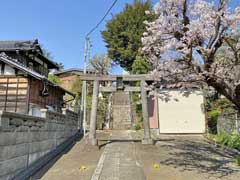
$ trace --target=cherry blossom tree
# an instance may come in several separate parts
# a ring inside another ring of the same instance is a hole
[[[143,35],[142,41],[143,45],[143,51],[146,55],[153,68],[153,74],[157,81],[162,85],[188,87],[189,84],[196,83],[200,85],[207,85],[214,88],[236,105],[240,111],[240,41],[239,37],[240,19],[240,7],[233,9],[229,8],[229,0],[161,0],[155,6],[153,12],[146,12],[146,14],[157,14],[158,18],[153,22],[146,22],[147,26],[147,31]]]

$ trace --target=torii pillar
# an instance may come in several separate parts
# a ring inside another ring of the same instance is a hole
[[[89,141],[90,145],[98,145],[98,143],[96,137],[96,130],[97,114],[98,101],[99,87],[99,82],[98,80],[94,80],[93,92],[92,101],[91,111],[90,124]]]
[[[150,134],[149,117],[148,113],[147,98],[147,93],[145,87],[146,89],[145,84],[145,80],[141,80],[141,91],[142,107],[143,122],[144,128],[144,137],[142,141],[142,144],[153,144],[153,140],[151,138]]]

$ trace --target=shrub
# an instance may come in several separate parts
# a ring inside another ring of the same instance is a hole
[[[215,136],[215,141],[219,144],[230,147],[230,148],[239,149],[240,151],[240,135],[235,132],[230,135],[229,135],[226,133],[222,131],[219,135]]]
[[[220,134],[215,137],[215,141],[219,144],[223,145],[227,145],[230,138],[230,136],[224,132],[222,131],[221,130]]]
[[[134,129],[138,131],[138,130],[142,129],[141,125],[138,123],[137,122],[134,126]]]
[[[53,75],[55,74],[50,74],[49,72],[48,76],[48,80],[49,80],[54,83],[60,85],[61,83],[61,79],[57,76]]]
[[[236,162],[239,167],[240,165],[240,156],[239,154],[236,158]]]
[[[209,132],[213,134],[217,134],[217,120],[220,115],[221,115],[221,111],[216,109],[214,110],[212,110],[208,112],[208,122]]]
[[[217,134],[217,120],[220,115],[228,114],[232,114],[236,113],[236,108],[228,99],[224,98],[214,97],[215,98],[208,97],[206,100],[205,104],[204,102],[205,109],[207,113],[208,123],[209,133],[216,134]]]
[[[217,110],[213,110],[209,112],[208,115],[209,118],[215,120],[217,120],[219,116],[221,113],[221,111]]]
[[[235,132],[233,133],[232,133],[228,142],[228,146],[235,149],[240,149],[240,135],[239,135]]]

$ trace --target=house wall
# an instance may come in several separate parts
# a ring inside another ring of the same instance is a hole
[[[70,75],[68,76],[59,76],[59,77],[61,80],[61,86],[66,89],[70,91],[72,87],[73,83],[78,76],[76,75]]]
[[[163,91],[166,93],[170,96],[170,100],[168,101],[163,100],[159,98],[158,101],[159,125],[160,133],[205,133],[206,127],[205,120],[205,116],[203,110],[203,105],[204,101],[202,93],[199,91],[195,91],[191,92],[188,96],[184,96],[179,90],[167,90]]]
[[[75,113],[67,110],[63,110],[63,114],[58,113],[54,112],[50,112],[43,108],[42,113],[42,117],[35,117],[21,114],[5,112],[0,112],[0,179],[5,179],[3,180],[11,179],[17,174],[25,170],[34,166],[33,163],[38,162],[45,155],[51,152],[58,150],[58,145],[62,146],[61,145],[64,141],[68,140],[77,133],[78,115]]]
[[[56,110],[60,112],[62,107],[64,91],[56,87],[50,86],[48,85],[46,86],[48,90],[48,95],[46,96],[42,96],[41,93],[44,87],[43,82],[39,80],[31,78],[30,81],[30,98],[29,102],[31,105],[32,106],[37,105],[37,106],[42,108],[46,108],[46,105],[53,106],[55,106]]]
[[[158,122],[159,124],[158,117],[158,102],[157,97],[150,96],[149,98],[148,96],[148,110],[149,120],[150,128],[153,129],[158,129],[159,127]]]
[[[0,76],[0,110],[3,111],[14,112],[23,113],[27,113],[28,109],[28,79],[24,77],[8,76]]]
[[[57,76],[61,79],[61,86],[66,89],[70,91],[71,91],[72,86],[77,77],[81,77],[79,76],[85,72],[78,70],[74,70],[72,71],[66,72],[58,74],[59,73],[54,74]],[[95,74],[95,72],[90,70],[87,70],[87,74]]]
[[[15,75],[15,69],[10,66],[5,64],[4,71],[4,75]]]
[[[18,53],[17,55],[16,51],[12,51],[6,52],[7,51],[3,52],[7,54],[6,55],[14,59],[15,59],[19,60],[17,61],[23,64],[24,66],[28,66],[28,62],[27,64],[28,58],[22,54]]]
[[[14,51],[10,52],[5,52],[8,56],[14,59],[17,59],[19,63],[23,64],[23,65],[32,69],[40,74],[45,76],[47,77],[49,72],[48,65],[47,63],[46,63],[42,60],[35,56],[37,55],[34,54],[28,55],[27,56],[25,52],[21,52],[17,53]]]
[[[40,109],[42,108],[46,108],[47,105],[55,106],[55,111],[56,109],[59,113],[61,110],[63,101],[64,91],[56,87],[51,86],[47,85],[48,93],[50,93],[46,96],[41,96],[40,94],[43,89],[43,82],[39,80],[36,79],[17,76],[5,75],[0,76],[0,111],[15,112],[21,113],[28,114],[30,109],[36,107]]]

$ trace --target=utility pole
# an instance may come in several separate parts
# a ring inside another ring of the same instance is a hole
[[[99,22],[89,31],[85,37],[85,42],[84,59],[84,74],[86,74],[87,62],[87,55],[90,59],[90,37],[89,39],[90,34],[94,32],[104,20],[108,14],[109,14],[111,10],[117,2],[119,0],[115,0],[111,6]],[[86,93],[87,95],[86,90],[87,90],[86,85],[86,81],[83,81],[82,88],[81,105],[80,120],[82,120],[83,128],[83,132],[85,137],[86,131]]]
[[[87,94],[86,89],[87,91],[86,85],[86,81],[83,81],[82,83],[82,87],[81,104],[81,117],[83,125],[83,132],[85,138],[86,132],[86,96]],[[84,59],[84,72],[82,73],[86,74],[87,70],[86,71],[87,65],[87,54],[89,50],[90,46],[89,45],[89,37],[87,36],[86,35],[85,42]]]

